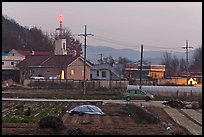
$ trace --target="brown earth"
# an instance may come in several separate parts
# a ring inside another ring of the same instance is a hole
[[[63,103],[64,108],[67,108],[59,115],[62,119],[65,126],[63,129],[59,130],[49,128],[45,129],[40,129],[37,122],[30,123],[2,123],[2,134],[5,135],[40,135],[38,134],[45,135],[53,135],[57,134],[70,135],[76,134],[81,135],[83,134],[88,135],[167,135],[178,134],[191,135],[188,131],[174,122],[170,116],[161,108],[152,106],[145,107],[146,111],[147,110],[160,119],[159,123],[150,121],[147,115],[141,116],[142,112],[140,107],[132,104],[127,105],[127,104],[121,105],[123,104],[109,104],[95,103],[94,105],[98,106],[106,115],[88,115],[86,114],[82,115],[76,114],[70,115],[64,111],[74,108],[73,107],[85,103],[72,103]],[[3,102],[2,115],[4,110],[9,106],[6,102]],[[24,102],[20,104],[26,106],[32,105],[30,104]],[[166,128],[169,126],[173,132],[171,132]],[[89,102],[88,104],[94,104]]]

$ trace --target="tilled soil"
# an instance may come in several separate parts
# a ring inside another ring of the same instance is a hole
[[[82,104],[84,103],[65,103],[62,105],[66,108],[60,115],[62,119],[65,126],[63,129],[59,130],[49,128],[45,129],[40,129],[37,122],[29,123],[2,123],[2,134],[7,135],[12,135],[16,134],[21,135],[52,135],[56,134],[71,135],[170,135],[174,133],[166,129],[165,123],[169,124],[171,128],[175,131],[180,134],[191,135],[188,131],[180,126],[172,120],[170,116],[161,108],[150,106],[146,107],[146,109],[159,117],[160,121],[159,123],[153,123],[148,121],[145,117],[139,116],[139,112],[137,117],[133,117],[133,115],[127,111],[127,104],[106,104],[98,103],[94,104],[100,108],[106,115],[91,115],[85,114],[81,115],[77,114],[70,115],[64,111],[69,110],[78,105]],[[131,110],[135,115],[140,109],[138,106],[131,104]],[[9,104],[4,104],[3,106],[9,106]],[[5,107],[1,109],[6,111]],[[92,104],[94,103],[85,103],[88,104]],[[27,103],[26,106],[30,106]],[[24,105],[26,104],[21,104]]]

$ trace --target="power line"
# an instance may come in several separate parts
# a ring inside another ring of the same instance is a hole
[[[121,41],[116,40],[112,39],[97,35],[94,36],[97,36],[91,39],[93,39],[109,43],[119,45],[131,47],[135,47],[133,48],[138,47],[139,49],[140,45],[141,44],[127,42]],[[168,50],[173,50],[178,51],[179,47],[177,48],[167,47],[163,47],[159,46],[149,45],[148,44],[144,47],[146,47],[146,49],[155,48],[153,49]]]
[[[109,38],[99,35],[95,35],[97,34],[93,35],[96,37],[92,37],[92,39],[105,42],[108,43],[113,44],[118,46],[119,45],[123,46],[123,49],[125,45],[126,46],[130,48],[138,48],[139,50],[140,44],[136,43],[128,42],[121,41]],[[175,47],[165,47],[153,45],[145,44],[145,49],[148,50],[152,50],[156,49],[154,50],[159,49],[161,51],[165,50],[169,50],[177,52],[180,47],[181,46]],[[71,35],[73,36],[77,35],[75,34]]]
[[[139,44],[134,43],[130,43],[121,41],[115,40],[112,39],[99,36],[97,36],[92,39],[95,39],[101,41],[107,42],[112,44],[121,45],[123,46],[128,45],[134,47],[132,46],[137,47],[139,48]]]

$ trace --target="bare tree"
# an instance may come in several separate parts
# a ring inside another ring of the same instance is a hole
[[[186,62],[184,58],[181,58],[179,61],[179,71],[181,72],[185,72],[186,70]]]
[[[194,71],[201,72],[202,70],[202,46],[198,48],[194,51],[192,59],[190,66],[190,71]]]
[[[171,53],[170,53],[166,51],[164,53],[163,51],[163,56],[161,60],[161,64],[164,65],[165,65],[165,75],[167,76],[171,76],[171,71],[172,73],[171,67],[171,63],[172,57]]]
[[[108,56],[110,57],[104,57],[102,60],[100,59],[97,61],[102,64],[105,63],[103,64],[108,64],[112,66],[113,66],[114,63],[115,65],[115,61],[112,56]]]
[[[180,73],[179,66],[179,59],[175,56],[173,56],[171,52],[165,51],[167,52],[163,52],[163,56],[161,62],[161,64],[165,65],[166,68],[164,69],[166,70],[165,73],[165,74],[167,77],[172,76],[178,75],[179,71]]]
[[[82,42],[81,44],[79,40],[74,38],[73,34],[72,34],[70,29],[67,27],[65,29],[64,27],[63,36],[66,40],[67,47],[67,51],[71,52],[76,51],[76,55],[81,55],[82,53]],[[55,40],[59,37],[59,33],[58,35],[57,31],[53,32],[49,32],[51,33],[47,34],[51,40],[54,45]]]

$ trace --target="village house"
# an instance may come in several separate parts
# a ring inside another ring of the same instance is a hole
[[[91,79],[94,80],[119,80],[120,78],[119,76],[112,66],[108,64],[96,64],[92,66],[91,71]]]
[[[187,78],[186,72],[182,72],[177,76],[169,77],[165,79],[159,79],[158,81],[158,85],[178,85],[182,86],[186,85],[191,86],[202,86],[202,72],[189,72],[189,76]]]
[[[196,79],[191,77],[191,78],[188,79],[188,85],[192,85],[192,86],[197,84],[198,83]]]
[[[8,80],[11,79],[15,81],[16,82],[20,81],[19,80],[20,75],[19,72],[19,68],[15,66],[18,64],[18,63],[24,59],[26,58],[24,57],[16,56],[18,57],[12,56],[8,56],[8,53],[3,51],[2,52],[2,81]]]
[[[19,82],[20,75],[19,68],[17,66],[20,62],[26,58],[26,56],[31,55],[47,55],[51,54],[50,52],[38,51],[33,51],[21,50],[17,50],[13,49],[7,52],[2,52],[2,78],[3,82],[5,80],[11,79],[15,81],[15,82]]]
[[[164,77],[165,69],[165,65],[144,65],[146,64],[142,65],[142,78],[149,79],[163,79]],[[128,80],[130,80],[139,79],[140,77],[140,64],[136,64],[132,63],[134,64],[126,64],[125,69],[125,75]]]
[[[29,55],[49,55],[53,54],[53,53],[46,51],[36,51],[30,50],[32,51],[26,50],[17,50],[13,49],[9,51],[7,55],[10,56],[20,56],[25,57]]]
[[[20,77],[22,82],[24,79],[28,79],[33,76],[45,77],[45,79],[49,79],[51,77],[55,77],[60,75],[60,77],[61,79],[63,74],[63,79],[82,80],[84,79],[84,60],[81,56],[63,55],[36,55],[34,56],[30,55],[32,56],[27,56],[23,61],[18,64],[18,66],[20,70]],[[90,80],[90,73],[91,63],[90,65],[87,61],[86,66],[86,80]]]

